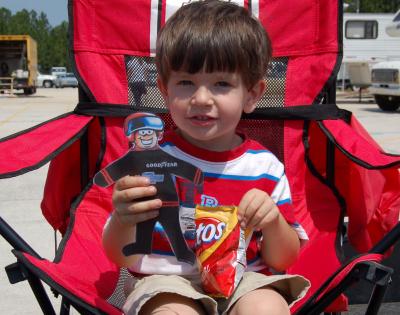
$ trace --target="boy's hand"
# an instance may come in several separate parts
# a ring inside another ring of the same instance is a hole
[[[157,217],[159,213],[159,209],[162,205],[162,201],[159,199],[139,200],[148,197],[155,196],[157,192],[156,187],[151,185],[148,178],[141,176],[125,176],[115,183],[112,199],[114,210],[113,216],[115,216],[118,222],[123,225],[134,225],[140,222]]]
[[[245,193],[240,202],[238,209],[238,218],[242,228],[251,228],[256,230],[260,230],[264,228],[270,224],[276,222],[279,217],[280,212],[274,201],[272,199],[267,193],[258,189],[252,189]]]

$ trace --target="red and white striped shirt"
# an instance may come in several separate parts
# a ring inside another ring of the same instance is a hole
[[[175,179],[180,201],[181,228],[189,245],[194,248],[196,232],[193,219],[194,215],[194,209],[196,205],[209,206],[238,206],[242,197],[250,189],[257,188],[266,192],[272,197],[285,219],[297,232],[301,240],[308,240],[305,230],[296,222],[291,204],[291,195],[287,179],[285,175],[283,164],[269,151],[257,142],[244,137],[242,144],[230,151],[220,152],[210,151],[196,147],[186,141],[174,132],[166,132],[160,146],[167,153],[188,162],[201,169],[204,174],[204,183],[201,188],[181,178]],[[197,267],[186,263],[177,261],[160,224],[157,224],[153,234],[153,253],[149,255],[138,255],[136,262],[130,269],[133,273],[148,274],[171,274],[190,275],[198,273]],[[263,263],[260,256],[260,250],[261,233],[253,233],[246,253],[248,266],[247,271],[265,271],[267,267]]]

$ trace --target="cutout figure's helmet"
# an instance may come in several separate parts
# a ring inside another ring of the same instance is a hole
[[[129,138],[135,132],[139,130],[146,129],[154,130],[160,132],[164,131],[164,123],[157,115],[150,113],[139,112],[141,113],[135,113],[128,116],[125,121],[124,127],[124,131],[125,135]]]

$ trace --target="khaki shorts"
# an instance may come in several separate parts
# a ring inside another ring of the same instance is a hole
[[[295,275],[280,275],[266,276],[262,274],[253,272],[246,272],[238,286],[231,297],[227,299],[215,299],[205,294],[201,288],[199,281],[191,280],[175,275],[154,275],[138,279],[131,279],[131,283],[127,283],[125,291],[128,297],[123,307],[123,312],[129,315],[138,314],[141,308],[146,302],[158,294],[163,293],[174,293],[197,301],[202,304],[207,314],[215,315],[220,314],[226,314],[238,299],[249,292],[267,286],[274,288],[285,298],[289,306],[293,305],[297,301],[301,299],[306,293],[310,286],[310,282],[301,276]]]

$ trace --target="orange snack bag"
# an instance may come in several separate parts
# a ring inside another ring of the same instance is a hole
[[[196,234],[196,255],[200,267],[203,290],[211,296],[228,298],[234,291],[242,277],[247,264],[246,261],[246,249],[251,236],[251,230],[243,230],[238,222],[237,213],[237,207],[233,206],[207,207],[197,206],[195,212]]]

